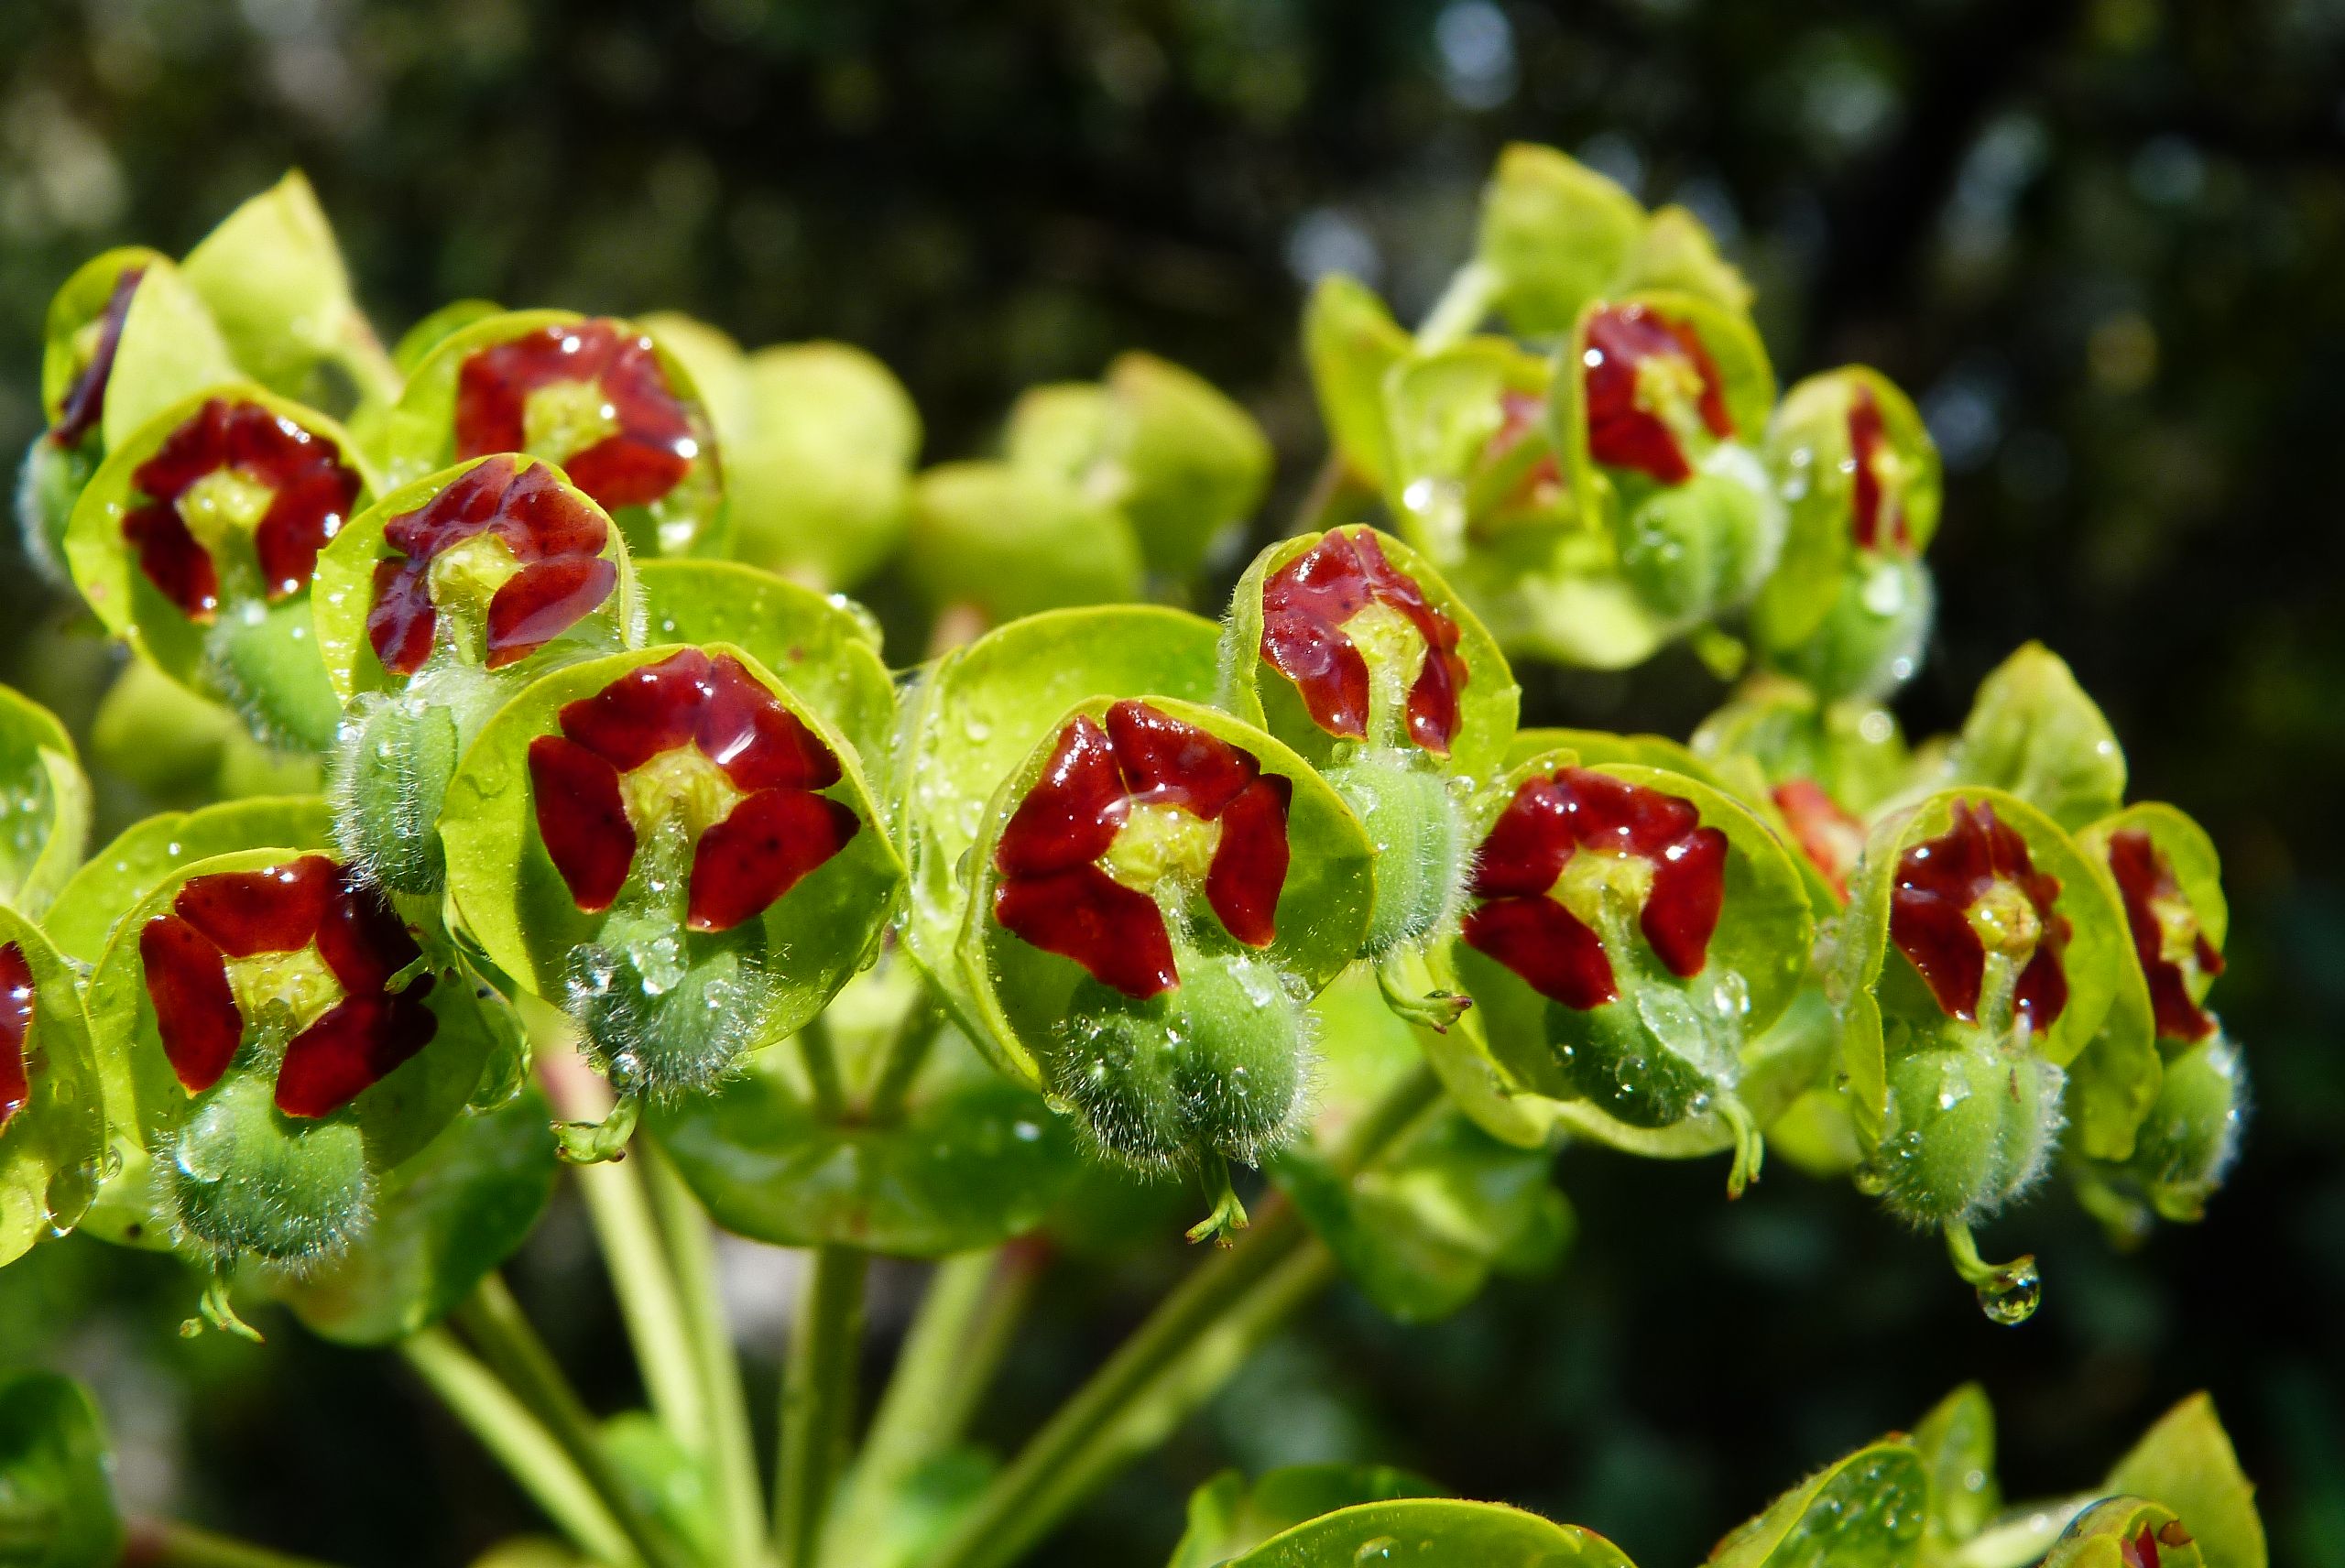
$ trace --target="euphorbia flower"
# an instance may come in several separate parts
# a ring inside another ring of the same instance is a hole
[[[2191,996],[2190,979],[2222,974],[2224,960],[2205,934],[2166,858],[2146,831],[2126,828],[2109,836],[2109,864],[2121,892],[2137,954],[2149,985],[2157,1031],[2161,1037],[2190,1041],[2203,1040],[2216,1029],[2215,1020]]]
[[[1172,937],[1156,892],[1169,879],[1177,892],[1201,886],[1206,905],[1230,936],[1249,947],[1267,948],[1275,938],[1275,910],[1288,868],[1287,810],[1292,785],[1237,746],[1135,699],[1110,706],[1104,725],[1082,714],[1067,724],[1040,779],[1016,809],[997,846],[994,864],[1002,874],[993,913],[1003,927],[1032,946],[1074,960],[1101,982],[1139,999],[1156,995],[1179,984]]]
[[[540,463],[525,467],[512,455],[497,455],[467,471],[423,506],[386,522],[385,541],[400,555],[377,562],[366,630],[386,670],[412,676],[429,658],[439,617],[432,597],[432,564],[448,552],[484,536],[496,542],[514,568],[489,597],[485,622],[485,661],[491,670],[517,662],[568,629],[606,600],[617,583],[617,566],[602,555],[609,530],[603,517]]]
[[[26,1049],[37,1002],[35,985],[24,953],[16,942],[0,946],[0,1131],[26,1105],[30,1096],[29,1068]]]
[[[540,836],[579,909],[591,913],[609,909],[627,881],[648,816],[681,801],[698,833],[690,872],[687,922],[694,931],[724,931],[757,915],[842,849],[861,826],[850,807],[815,792],[840,781],[840,763],[826,745],[734,658],[686,648],[663,660],[632,670],[595,694],[561,709],[561,735],[540,735],[529,746],[529,764]]]
[[[2194,1539],[2179,1519],[2168,1521],[2154,1532],[2145,1523],[2134,1537],[2121,1541],[2121,1561],[2123,1568],[2162,1568],[2160,1545],[2177,1549],[2193,1543]]]
[[[682,402],[671,387],[651,339],[605,318],[545,326],[470,354],[459,372],[454,419],[455,453],[460,460],[508,452],[527,452],[560,463],[575,485],[606,509],[649,505],[668,495],[682,479],[702,451]]]
[[[247,1007],[283,1002],[300,1027],[288,1042],[275,1080],[275,1104],[288,1116],[318,1117],[332,1115],[415,1055],[433,1038],[439,1021],[424,1003],[434,977],[423,974],[394,994],[386,986],[420,957],[420,949],[383,897],[326,857],[313,855],[266,870],[198,875],[180,887],[169,911],[152,917],[139,933],[140,961],[166,1057],[189,1094],[206,1092],[226,1073],[245,1038]]]
[[[279,602],[307,588],[320,550],[348,517],[363,485],[359,474],[344,461],[333,441],[257,403],[213,397],[172,432],[132,476],[134,491],[147,497],[126,513],[121,528],[148,581],[190,619],[209,623],[219,606],[220,572],[211,547],[224,527],[250,526],[266,599]]]
[[[1848,412],[1848,436],[1853,470],[1851,494],[1853,542],[1865,550],[1881,549],[1884,538],[1899,551],[1911,551],[1913,538],[1904,505],[1905,466],[1888,440],[1879,403],[1871,388],[1860,383],[1856,387]]]
[[[49,432],[49,438],[57,447],[69,449],[79,444],[102,420],[106,393],[123,327],[137,287],[147,268],[129,266],[117,274],[104,310],[93,324],[96,333],[88,360],[74,377],[62,398],[57,420]]]
[[[1314,721],[1333,735],[1363,738],[1370,717],[1371,675],[1361,644],[1385,642],[1380,657],[1398,657],[1378,620],[1405,626],[1423,642],[1423,661],[1405,700],[1409,738],[1429,753],[1446,757],[1460,724],[1458,699],[1469,678],[1455,622],[1432,605],[1416,582],[1393,567],[1371,531],[1335,530],[1270,577],[1263,586],[1261,656],[1295,684]]]
[[[1684,442],[1697,426],[1719,441],[1736,433],[1725,400],[1723,376],[1694,330],[1668,320],[1648,305],[1631,304],[1601,306],[1591,316],[1586,328],[1583,367],[1587,434],[1591,457],[1605,466],[1636,470],[1664,485],[1681,485],[1693,475]]]
[[[1591,918],[1608,889],[1637,898],[1639,928],[1669,971],[1684,979],[1702,972],[1723,906],[1727,837],[1720,829],[1702,826],[1692,801],[1587,769],[1569,768],[1523,781],[1484,843],[1472,889],[1481,901],[1464,920],[1465,940],[1551,999],[1579,1010],[1603,1006],[1620,996],[1616,971]]]
[[[1802,852],[1842,899],[1848,897],[1849,880],[1866,841],[1866,825],[1839,804],[1827,789],[1810,779],[1793,779],[1772,789],[1772,797]]]
[[[2066,1006],[2069,993],[2062,958],[2071,932],[2070,921],[2054,909],[2061,887],[2056,877],[2035,870],[2025,841],[2016,830],[1999,820],[1990,803],[1957,800],[1947,833],[1908,848],[1899,863],[1892,898],[1890,935],[1896,947],[1913,963],[1947,1014],[1976,1022],[1989,947],[2023,964],[2016,981],[2012,1006],[2037,1032],[2049,1028]]]

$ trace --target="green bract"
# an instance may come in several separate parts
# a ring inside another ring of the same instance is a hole
[[[1911,1441],[1928,1471],[1930,1502],[1925,1536],[1929,1549],[1943,1551],[1974,1537],[1994,1514],[2001,1501],[1995,1469],[1995,1433],[1993,1410],[1982,1388],[1970,1382],[1946,1397],[1915,1425]]]
[[[1629,1559],[1603,1537],[1576,1526],[1559,1525],[1535,1514],[1497,1504],[1420,1498],[1367,1503],[1343,1508],[1292,1527],[1229,1561],[1228,1568],[1334,1568],[1367,1563],[1388,1568],[1632,1568]]]
[[[922,473],[915,484],[906,565],[914,587],[931,609],[942,615],[974,614],[978,629],[1062,607],[1137,599],[1143,572],[1140,546],[1128,520],[1107,501],[1086,495],[1055,473],[996,461],[945,463]]]
[[[91,811],[90,785],[80,766],[71,739],[54,715],[13,690],[0,686],[0,900],[37,917],[43,913],[79,864],[86,844]]]
[[[1804,779],[1819,786],[1840,806],[1861,818],[1903,788],[1911,767],[1906,744],[1892,713],[1877,704],[1853,700],[1826,701],[1804,682],[1763,672],[1750,679],[1694,732],[1691,749],[1723,773],[1737,758],[1748,758],[1757,768],[1759,783],[1771,788]]]
[[[2128,774],[2124,756],[2105,716],[2078,685],[2066,663],[2037,642],[2022,647],[1981,681],[1962,730],[1946,758],[1947,782],[1987,784],[2020,796],[2072,833],[2114,811],[2121,803]]]
[[[2104,1485],[2110,1491],[2154,1498],[2181,1517],[2208,1568],[2265,1568],[2268,1554],[2264,1530],[2253,1502],[2253,1487],[2243,1473],[2208,1394],[2190,1395],[2166,1413],[2112,1469]]]
[[[2116,1496],[2093,1503],[2077,1516],[2043,1560],[2044,1568],[2131,1568],[2134,1563],[2146,1561],[2142,1543],[2148,1541],[2162,1568],[2203,1568],[2207,1561],[2188,1530],[2169,1508],[2139,1497]]]
[[[32,921],[5,906],[0,908],[0,1006],[6,1008],[6,1029],[0,1032],[0,1264],[16,1259],[45,1236],[61,1236],[78,1225],[89,1209],[105,1175],[107,1121],[100,1068],[84,1015],[75,970]]]
[[[1637,201],[1612,180],[1550,147],[1517,143],[1505,147],[1484,193],[1476,257],[1492,276],[1491,300],[1514,332],[1524,336],[1559,336],[1570,331],[1587,302],[1613,290],[1644,228],[1645,215]]]
[[[314,791],[320,788],[323,770],[316,756],[276,750],[259,742],[234,711],[199,695],[168,677],[145,659],[128,658],[100,704],[91,724],[89,752],[93,766],[136,787],[158,805],[197,806],[213,801]]]
[[[1194,1490],[1188,1502],[1186,1526],[1168,1568],[1215,1568],[1288,1530],[1340,1508],[1402,1498],[1441,1497],[1442,1489],[1421,1477],[1387,1466],[1317,1463],[1271,1471],[1249,1485],[1240,1471],[1226,1471]]]
[[[77,869],[42,920],[45,931],[63,953],[80,963],[95,965],[124,915],[176,867],[259,845],[280,844],[316,850],[331,843],[333,821],[325,800],[315,796],[251,798],[148,817],[128,828]]]
[[[1314,287],[1303,315],[1303,348],[1333,453],[1354,481],[1371,490],[1383,490],[1389,482],[1391,434],[1387,420],[1384,387],[1389,370],[1411,352],[1412,342],[1371,289],[1347,275],[1329,274]]]
[[[1923,1537],[1930,1502],[1929,1472],[1911,1442],[1888,1440],[1862,1448],[1828,1466],[1783,1495],[1762,1514],[1731,1533],[1712,1551],[1711,1568],[1800,1568],[1825,1563],[1851,1568],[1886,1568],[1912,1561]]]
[[[114,1503],[109,1447],[96,1406],[85,1390],[69,1379],[44,1372],[15,1372],[0,1380],[0,1555],[13,1568],[112,1568],[123,1555],[125,1532]]]

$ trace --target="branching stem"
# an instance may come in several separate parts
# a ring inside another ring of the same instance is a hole
[[[781,1568],[818,1568],[824,1520],[836,1485],[851,1423],[861,1336],[863,1295],[869,1254],[852,1247],[824,1246],[813,1249],[785,1367],[780,1414],[780,1444],[776,1478],[774,1539]]]

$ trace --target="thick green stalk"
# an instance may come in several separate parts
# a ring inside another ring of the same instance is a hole
[[[727,1563],[746,1568],[764,1563],[768,1549],[764,1502],[740,1370],[720,1290],[714,1232],[707,1216],[663,1152],[645,1139],[638,1143],[651,1195],[671,1249],[693,1356],[708,1416],[707,1454],[717,1490]]]
[[[820,1561],[823,1527],[851,1426],[861,1335],[863,1291],[870,1255],[852,1247],[825,1246],[813,1248],[785,1367],[780,1412],[780,1448],[776,1467],[774,1539],[781,1568],[815,1568]]]
[[[591,1486],[544,1427],[485,1366],[462,1348],[446,1330],[434,1327],[403,1341],[398,1347],[403,1356],[461,1423],[468,1429],[581,1552],[598,1563],[627,1568],[641,1561]]]
[[[568,1382],[551,1355],[523,1314],[500,1276],[491,1272],[458,1309],[454,1319],[512,1390],[545,1427],[585,1479],[649,1568],[695,1568],[691,1556],[661,1523],[645,1510],[608,1455],[595,1421]]]
[[[328,1568],[319,1561],[276,1552],[174,1521],[145,1520],[133,1525],[121,1561],[123,1568]]]

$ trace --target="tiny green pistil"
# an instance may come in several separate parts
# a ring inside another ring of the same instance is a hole
[[[2043,934],[2042,920],[2027,895],[2014,884],[1998,879],[1967,911],[1969,923],[1988,953],[2001,954],[2019,965],[2032,956]]]
[[[728,815],[743,795],[722,770],[694,746],[685,746],[662,753],[622,778],[622,795],[628,816],[641,833],[663,819],[680,820],[692,841]]]
[[[524,452],[559,463],[618,431],[616,411],[598,383],[585,380],[561,380],[543,385],[528,393],[523,408]]]
[[[1220,841],[1220,826],[1181,808],[1136,800],[1103,860],[1104,867],[1117,882],[1151,895],[1168,877],[1183,887],[1202,887]]]
[[[1602,938],[1613,939],[1632,916],[1642,911],[1652,891],[1654,873],[1651,861],[1644,856],[1582,847],[1571,854],[1552,888],[1552,896]]]
[[[274,488],[232,466],[205,474],[185,489],[177,499],[177,507],[191,533],[217,561],[231,541],[248,541],[267,514],[275,497]]]
[[[1368,729],[1370,739],[1385,744],[1399,744],[1407,694],[1422,671],[1428,651],[1424,637],[1406,616],[1390,605],[1374,599],[1341,625],[1341,630],[1359,652],[1369,670],[1370,683]]]
[[[227,968],[231,989],[249,1029],[257,1028],[290,1040],[344,997],[344,988],[326,965],[313,943],[291,952],[269,953],[228,961]]]

